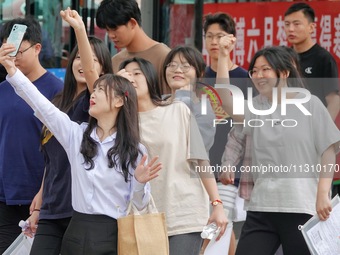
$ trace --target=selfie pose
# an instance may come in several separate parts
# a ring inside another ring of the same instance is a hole
[[[42,123],[34,116],[31,108],[20,98],[15,93],[12,87],[7,81],[3,81],[0,85],[0,200],[0,255],[4,252],[22,231],[18,226],[18,222],[23,219],[27,219],[30,215],[30,205],[35,195],[39,190],[43,176],[44,170],[44,161],[43,154],[39,151]],[[28,26],[15,56],[16,57],[12,57],[13,64],[34,84],[31,86],[36,88],[49,100],[53,99],[55,95],[61,91],[63,87],[63,82],[50,72],[43,68],[39,60],[39,56],[42,50],[42,37],[41,28],[39,22],[32,18],[17,18],[4,23],[1,29],[1,39],[2,43],[6,42],[15,24]],[[12,51],[16,50],[15,46]]]
[[[12,45],[3,44],[0,50],[0,61],[5,67],[8,73],[7,79],[15,89],[16,93],[26,101],[34,111],[36,115],[54,135],[65,149],[71,165],[72,187],[72,204],[74,213],[63,239],[61,254],[117,254],[117,223],[116,219],[125,215],[128,203],[132,201],[137,208],[141,210],[148,204],[150,197],[150,187],[148,182],[158,176],[158,172],[161,168],[161,163],[155,163],[157,156],[146,165],[147,156],[145,147],[140,144],[138,125],[137,96],[134,87],[127,79],[113,74],[107,74],[100,77],[94,84],[94,90],[90,97],[89,123],[79,124],[70,120],[68,115],[62,112],[45,98],[20,71],[15,67],[13,58],[7,55],[15,49]]]

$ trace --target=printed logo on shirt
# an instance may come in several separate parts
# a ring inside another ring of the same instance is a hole
[[[305,73],[308,74],[312,74],[312,67],[308,67],[305,69]]]

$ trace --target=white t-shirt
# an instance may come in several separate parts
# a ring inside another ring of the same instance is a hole
[[[317,187],[319,174],[316,169],[321,169],[321,154],[331,145],[340,141],[340,133],[338,129],[335,125],[326,109],[317,97],[312,96],[309,102],[302,104],[312,115],[307,116],[299,109],[295,105],[287,104],[287,115],[281,115],[281,108],[279,104],[274,113],[264,116],[256,115],[250,112],[247,106],[245,106],[245,126],[243,132],[248,135],[251,135],[253,140],[252,159],[252,167],[256,166],[261,172],[256,172],[252,171],[255,185],[251,195],[250,201],[245,204],[246,209],[252,211],[283,212],[315,214],[315,210]],[[253,104],[255,109],[261,110],[269,109],[272,105],[265,98],[259,95],[253,99]],[[260,127],[250,127],[250,125],[263,125]],[[301,97],[300,93],[295,98]],[[270,120],[275,118],[275,122]],[[296,125],[295,127],[287,127]]]
[[[145,112],[140,112],[140,126],[141,140],[148,150],[150,158],[158,155],[163,167],[157,178],[151,181],[151,192],[158,210],[166,213],[168,232],[169,236],[187,233],[197,232],[201,232],[203,227],[207,222],[209,210],[209,202],[207,193],[203,186],[194,166],[197,162],[197,159],[209,160],[198,128],[194,116],[190,114],[190,110],[183,102],[174,102],[167,106],[159,106],[152,110]]]

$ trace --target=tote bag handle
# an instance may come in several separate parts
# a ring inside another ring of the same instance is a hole
[[[150,199],[148,205],[142,210],[141,211],[137,209],[137,208],[133,203],[130,199],[130,201],[127,210],[126,215],[131,215],[129,214],[137,215],[141,215],[151,213],[158,213],[158,210],[155,204],[153,197],[150,194]]]

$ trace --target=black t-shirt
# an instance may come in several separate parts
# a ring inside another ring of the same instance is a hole
[[[330,92],[339,92],[338,74],[338,70],[336,62],[331,54],[325,49],[316,43],[314,46],[307,51],[302,53],[299,53],[301,69],[303,75],[306,79],[306,86],[312,94],[316,96],[322,101],[325,106],[327,106],[325,98]]]
[[[44,154],[46,171],[45,175],[43,191],[43,202],[40,213],[40,219],[57,219],[71,217],[73,212],[71,200],[71,170],[69,161],[66,153],[64,149],[54,136],[50,136],[42,146],[42,150]],[[90,95],[87,90],[84,94],[79,97],[72,107],[67,113],[71,120],[79,123],[88,122],[89,116],[88,112]]]

